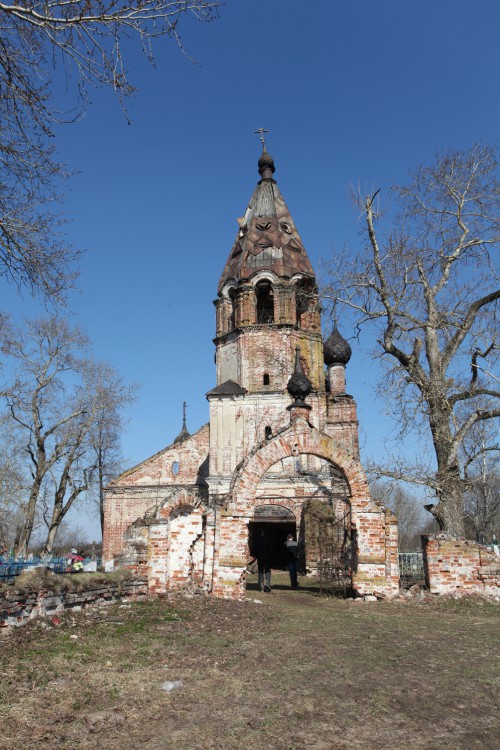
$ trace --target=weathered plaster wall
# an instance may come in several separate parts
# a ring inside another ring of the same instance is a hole
[[[285,391],[287,383],[294,369],[295,348],[300,345],[303,370],[309,378],[315,391],[325,392],[325,377],[323,361],[323,349],[321,335],[309,332],[289,326],[267,325],[257,325],[243,329],[240,333],[231,335],[219,343],[217,350],[217,386],[229,379],[234,380],[252,393],[270,391]],[[269,375],[269,386],[264,385],[264,374]]]

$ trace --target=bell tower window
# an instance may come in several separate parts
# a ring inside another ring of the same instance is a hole
[[[312,310],[317,299],[317,290],[314,283],[307,279],[303,279],[296,284],[296,315],[297,325],[300,326],[303,324],[302,315]]]
[[[274,323],[274,308],[273,291],[270,282],[266,281],[262,281],[257,284],[255,289],[256,301],[257,323],[261,324]]]
[[[236,314],[236,291],[233,286],[229,291],[229,296],[231,304],[229,319],[229,331],[234,330],[235,326]]]

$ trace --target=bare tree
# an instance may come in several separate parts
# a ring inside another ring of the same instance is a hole
[[[497,436],[488,423],[480,422],[475,425],[465,439],[462,448],[462,452],[464,463],[464,476],[466,484],[465,497],[466,529],[470,527],[476,540],[483,543],[489,541],[500,533],[500,446],[496,440]]]
[[[7,417],[3,415],[0,419],[0,549],[10,548],[14,543],[17,529],[22,522],[23,510],[23,501],[25,496],[27,480],[22,462],[20,458],[22,449],[12,428]]]
[[[379,191],[358,202],[366,222],[366,249],[356,257],[340,257],[332,270],[326,294],[330,299],[351,309],[358,330],[367,325],[376,334],[377,348],[385,366],[384,390],[404,434],[417,428],[429,438],[432,449],[432,469],[426,472],[411,466],[381,467],[380,473],[400,480],[426,485],[437,501],[426,506],[446,533],[464,536],[464,501],[466,485],[461,447],[474,425],[500,417],[498,378],[494,374],[499,348],[495,339],[498,329],[496,314],[500,295],[498,269],[494,256],[500,241],[500,186],[497,176],[498,165],[496,149],[475,145],[468,151],[438,153],[435,163],[411,173],[408,185],[392,189],[398,211],[391,217],[382,215],[379,209]]]
[[[8,351],[17,368],[16,380],[6,394],[7,405],[12,419],[24,436],[25,451],[29,459],[32,480],[22,526],[18,530],[14,544],[16,554],[25,554],[33,531],[38,500],[44,479],[66,452],[71,433],[68,429],[62,433],[64,427],[82,416],[85,410],[83,405],[71,403],[70,409],[63,408],[67,388],[63,377],[76,372],[81,348],[85,348],[88,342],[81,331],[70,329],[66,322],[53,317],[47,320],[38,320],[28,323],[26,332],[19,331],[9,342]]]
[[[94,485],[99,512],[101,535],[104,531],[105,498],[104,489],[109,482],[120,474],[123,469],[124,463],[120,441],[121,418],[119,414],[108,419],[108,415],[102,414],[102,418],[97,420],[92,431],[91,439],[96,463],[96,472]]]
[[[127,386],[115,370],[107,363],[86,361],[83,368],[83,383],[76,393],[75,404],[79,403],[85,408],[82,416],[65,425],[63,432],[70,430],[71,436],[65,440],[66,450],[58,465],[52,470],[53,492],[50,510],[46,517],[48,530],[42,554],[51,554],[61,524],[68,512],[82,495],[92,490],[98,494],[101,525],[103,529],[104,505],[104,486],[112,478],[114,471],[118,469],[121,452],[120,438],[123,425],[122,410],[133,401],[135,388]]]
[[[121,102],[134,91],[122,50],[132,36],[138,39],[146,56],[153,62],[152,41],[167,35],[183,50],[178,28],[181,17],[189,14],[207,22],[216,17],[221,0],[136,0],[117,4],[114,0],[28,1],[16,4],[0,3],[0,274],[19,286],[41,292],[48,301],[60,300],[75,280],[74,263],[79,253],[69,245],[62,234],[62,221],[52,208],[60,197],[61,184],[69,173],[55,158],[53,143],[53,126],[57,123],[74,121],[86,110],[88,86],[110,86]],[[64,112],[59,111],[53,100],[54,71],[59,66],[66,75],[67,90],[73,93],[73,101]]]
[[[428,516],[426,521],[420,498],[395,480],[375,480],[370,483],[370,492],[372,497],[394,512],[398,521],[398,538],[400,551],[421,551],[421,535],[431,533],[437,529],[437,523]]]
[[[42,512],[48,529],[44,549],[45,554],[51,551],[61,523],[78,498],[88,491],[99,468],[93,448],[93,431],[97,422],[104,424],[108,413],[113,417],[128,403],[129,388],[125,386],[120,376],[107,364],[94,362],[90,359],[87,339],[79,329],[69,327],[65,321],[53,317],[28,323],[26,333],[19,332],[8,342],[7,352],[18,367],[14,382],[5,397],[11,419],[22,439],[31,477],[23,512],[23,520],[15,536],[15,554],[25,554],[32,535],[37,513]]]
[[[84,464],[90,483],[88,488],[90,497],[97,501],[102,531],[104,527],[104,486],[119,474],[123,467],[123,456],[121,448],[121,437],[124,427],[123,411],[136,400],[137,385],[127,385],[116,371],[109,364],[101,362],[87,369],[87,390],[94,388],[95,396],[92,413],[92,418],[86,440],[87,450]]]

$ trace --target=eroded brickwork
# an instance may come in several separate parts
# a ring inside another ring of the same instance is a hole
[[[205,487],[208,470],[209,426],[205,425],[182,443],[169,446],[135,467],[124,473],[106,489],[105,513],[105,525],[103,543],[103,560],[111,560],[122,554],[126,535],[134,522],[164,505],[178,503],[179,495],[183,495],[183,503],[199,503],[198,497]]]
[[[500,557],[480,544],[464,540],[455,539],[446,535],[422,536],[426,582],[431,593],[460,595],[465,594],[487,594],[500,597]]]
[[[313,533],[307,531],[306,514],[311,502],[323,503],[328,514],[345,518],[349,558],[346,562],[354,591],[364,595],[378,591],[390,596],[398,587],[397,532],[395,518],[372,500],[359,458],[358,426],[355,401],[346,392],[346,367],[351,349],[336,327],[323,345],[317,284],[305,248],[273,177],[273,159],[264,151],[259,162],[260,179],[243,219],[219,283],[215,304],[216,330],[216,385],[208,394],[210,423],[193,436],[179,435],[182,439],[118,478],[107,490],[104,548],[104,558],[117,558],[136,571],[146,571],[151,594],[181,587],[201,588],[218,596],[244,597],[251,530],[258,525],[274,535],[276,545],[284,543],[278,529],[296,532],[306,567],[314,572],[319,558]],[[293,372],[300,393],[307,393],[307,403],[291,395],[290,382]]]
[[[248,553],[248,525],[254,517],[256,499],[260,482],[267,470],[284,458],[311,455],[322,458],[340,469],[349,488],[348,500],[351,511],[351,520],[355,535],[355,559],[352,572],[353,589],[361,595],[371,594],[376,590],[386,595],[393,595],[399,589],[399,574],[397,560],[397,531],[394,517],[386,512],[384,508],[371,500],[365,475],[358,460],[335,445],[328,435],[317,430],[304,420],[299,418],[285,431],[268,442],[246,458],[235,472],[227,496],[216,544],[214,568],[215,589],[226,597],[239,598],[244,580],[244,568]],[[288,508],[299,518],[304,499],[295,494],[293,499],[288,499],[281,493],[276,502]],[[236,575],[237,567],[242,569],[241,575]]]

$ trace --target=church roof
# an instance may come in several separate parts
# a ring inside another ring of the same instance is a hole
[[[245,395],[247,392],[247,390],[234,381],[228,380],[223,383],[207,392],[206,397],[212,396],[223,395]]]
[[[264,147],[258,165],[261,178],[252,196],[244,217],[238,220],[240,228],[219,282],[219,292],[229,279],[240,281],[248,279],[258,271],[265,269],[272,271],[279,277],[289,278],[295,274],[300,273],[314,277],[314,272],[292,218],[278,187],[272,176],[275,170],[274,161]]]

